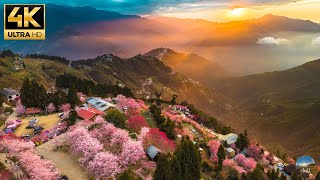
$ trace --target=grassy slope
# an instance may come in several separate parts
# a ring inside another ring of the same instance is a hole
[[[229,114],[227,118],[231,125],[239,129],[247,129],[261,142],[265,144],[278,144],[283,147],[296,157],[305,154],[309,154],[319,161],[320,159],[319,153],[320,149],[320,123],[319,119],[320,101],[320,78],[320,59],[286,71],[267,73],[243,77],[224,82],[223,87],[219,90],[235,99],[238,104],[238,111],[233,114]]]

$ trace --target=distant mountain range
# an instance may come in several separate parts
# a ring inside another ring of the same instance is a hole
[[[173,69],[174,71],[179,72],[195,80],[205,83],[211,87],[214,87],[215,84],[221,80],[230,77],[230,73],[229,73],[222,67],[217,63],[209,60],[196,54],[189,54],[179,53],[172,50],[168,48],[160,48],[150,51],[144,55],[149,56],[156,58],[160,60],[165,64]]]

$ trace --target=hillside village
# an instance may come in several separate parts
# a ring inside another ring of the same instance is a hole
[[[186,101],[178,101],[177,95],[173,95],[170,101],[163,99],[160,93],[155,94],[145,93],[145,97],[136,97],[132,91],[121,83],[106,85],[79,78],[65,73],[57,77],[54,86],[49,89],[36,81],[26,78],[19,89],[8,86],[1,90],[1,101],[0,163],[0,179],[93,179],[223,179],[315,179],[320,180],[319,168],[311,156],[300,156],[295,160],[285,155],[279,157],[266,149],[249,137],[246,131],[242,133],[236,133],[231,127],[223,126],[214,118],[202,112]],[[151,84],[152,78],[142,82],[144,87]],[[23,68],[23,63],[19,67]]]

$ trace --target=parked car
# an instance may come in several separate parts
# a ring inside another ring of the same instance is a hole
[[[63,175],[59,177],[58,180],[68,180],[68,177],[65,175]]]
[[[31,138],[31,136],[26,134],[22,135],[21,134],[21,138]]]
[[[40,134],[44,128],[40,126],[35,126],[34,129],[34,135]]]
[[[27,129],[31,129],[35,127],[35,126],[38,122],[38,120],[36,119],[32,119],[29,121],[29,125],[25,128]]]
[[[39,126],[35,126],[34,129],[36,131],[40,130],[40,131],[44,129],[43,127]]]
[[[59,113],[58,115],[61,119],[63,117],[64,113]]]

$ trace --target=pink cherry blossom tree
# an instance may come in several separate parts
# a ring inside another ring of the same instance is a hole
[[[128,120],[128,125],[129,129],[130,129],[134,132],[140,132],[141,128],[144,127],[149,127],[148,123],[147,122],[143,116],[131,116]]]
[[[114,178],[114,177],[124,171],[120,168],[119,164],[119,160],[117,156],[111,153],[107,152],[101,152],[97,154],[96,155],[93,159],[89,164],[87,168],[90,173],[94,175],[96,179],[107,179]]]
[[[210,140],[208,143],[208,144],[210,151],[212,159],[216,162],[218,159],[217,159],[218,157],[217,156],[218,150],[220,146],[220,143],[218,141],[214,140]]]
[[[128,140],[123,145],[123,149],[120,155],[120,164],[125,167],[126,167],[135,163],[139,160],[146,156],[145,155],[144,149],[141,142],[140,141]]]
[[[80,163],[83,165],[87,165],[90,159],[92,159],[95,155],[103,150],[103,145],[95,138],[91,137],[88,131],[88,130],[83,127],[75,127],[69,131],[68,136],[68,142],[71,150],[75,155],[80,157]]]
[[[20,103],[16,106],[15,112],[16,112],[18,116],[20,116],[24,114],[25,114],[26,109],[25,106]]]
[[[69,112],[71,109],[71,105],[68,103],[64,104],[62,104],[60,108],[61,111],[65,112]]]
[[[53,103],[50,103],[46,108],[48,113],[51,113],[55,111],[56,109]]]
[[[263,152],[261,147],[257,145],[251,144],[247,149],[247,155],[251,157],[253,157],[253,158],[258,160],[263,158]]]

